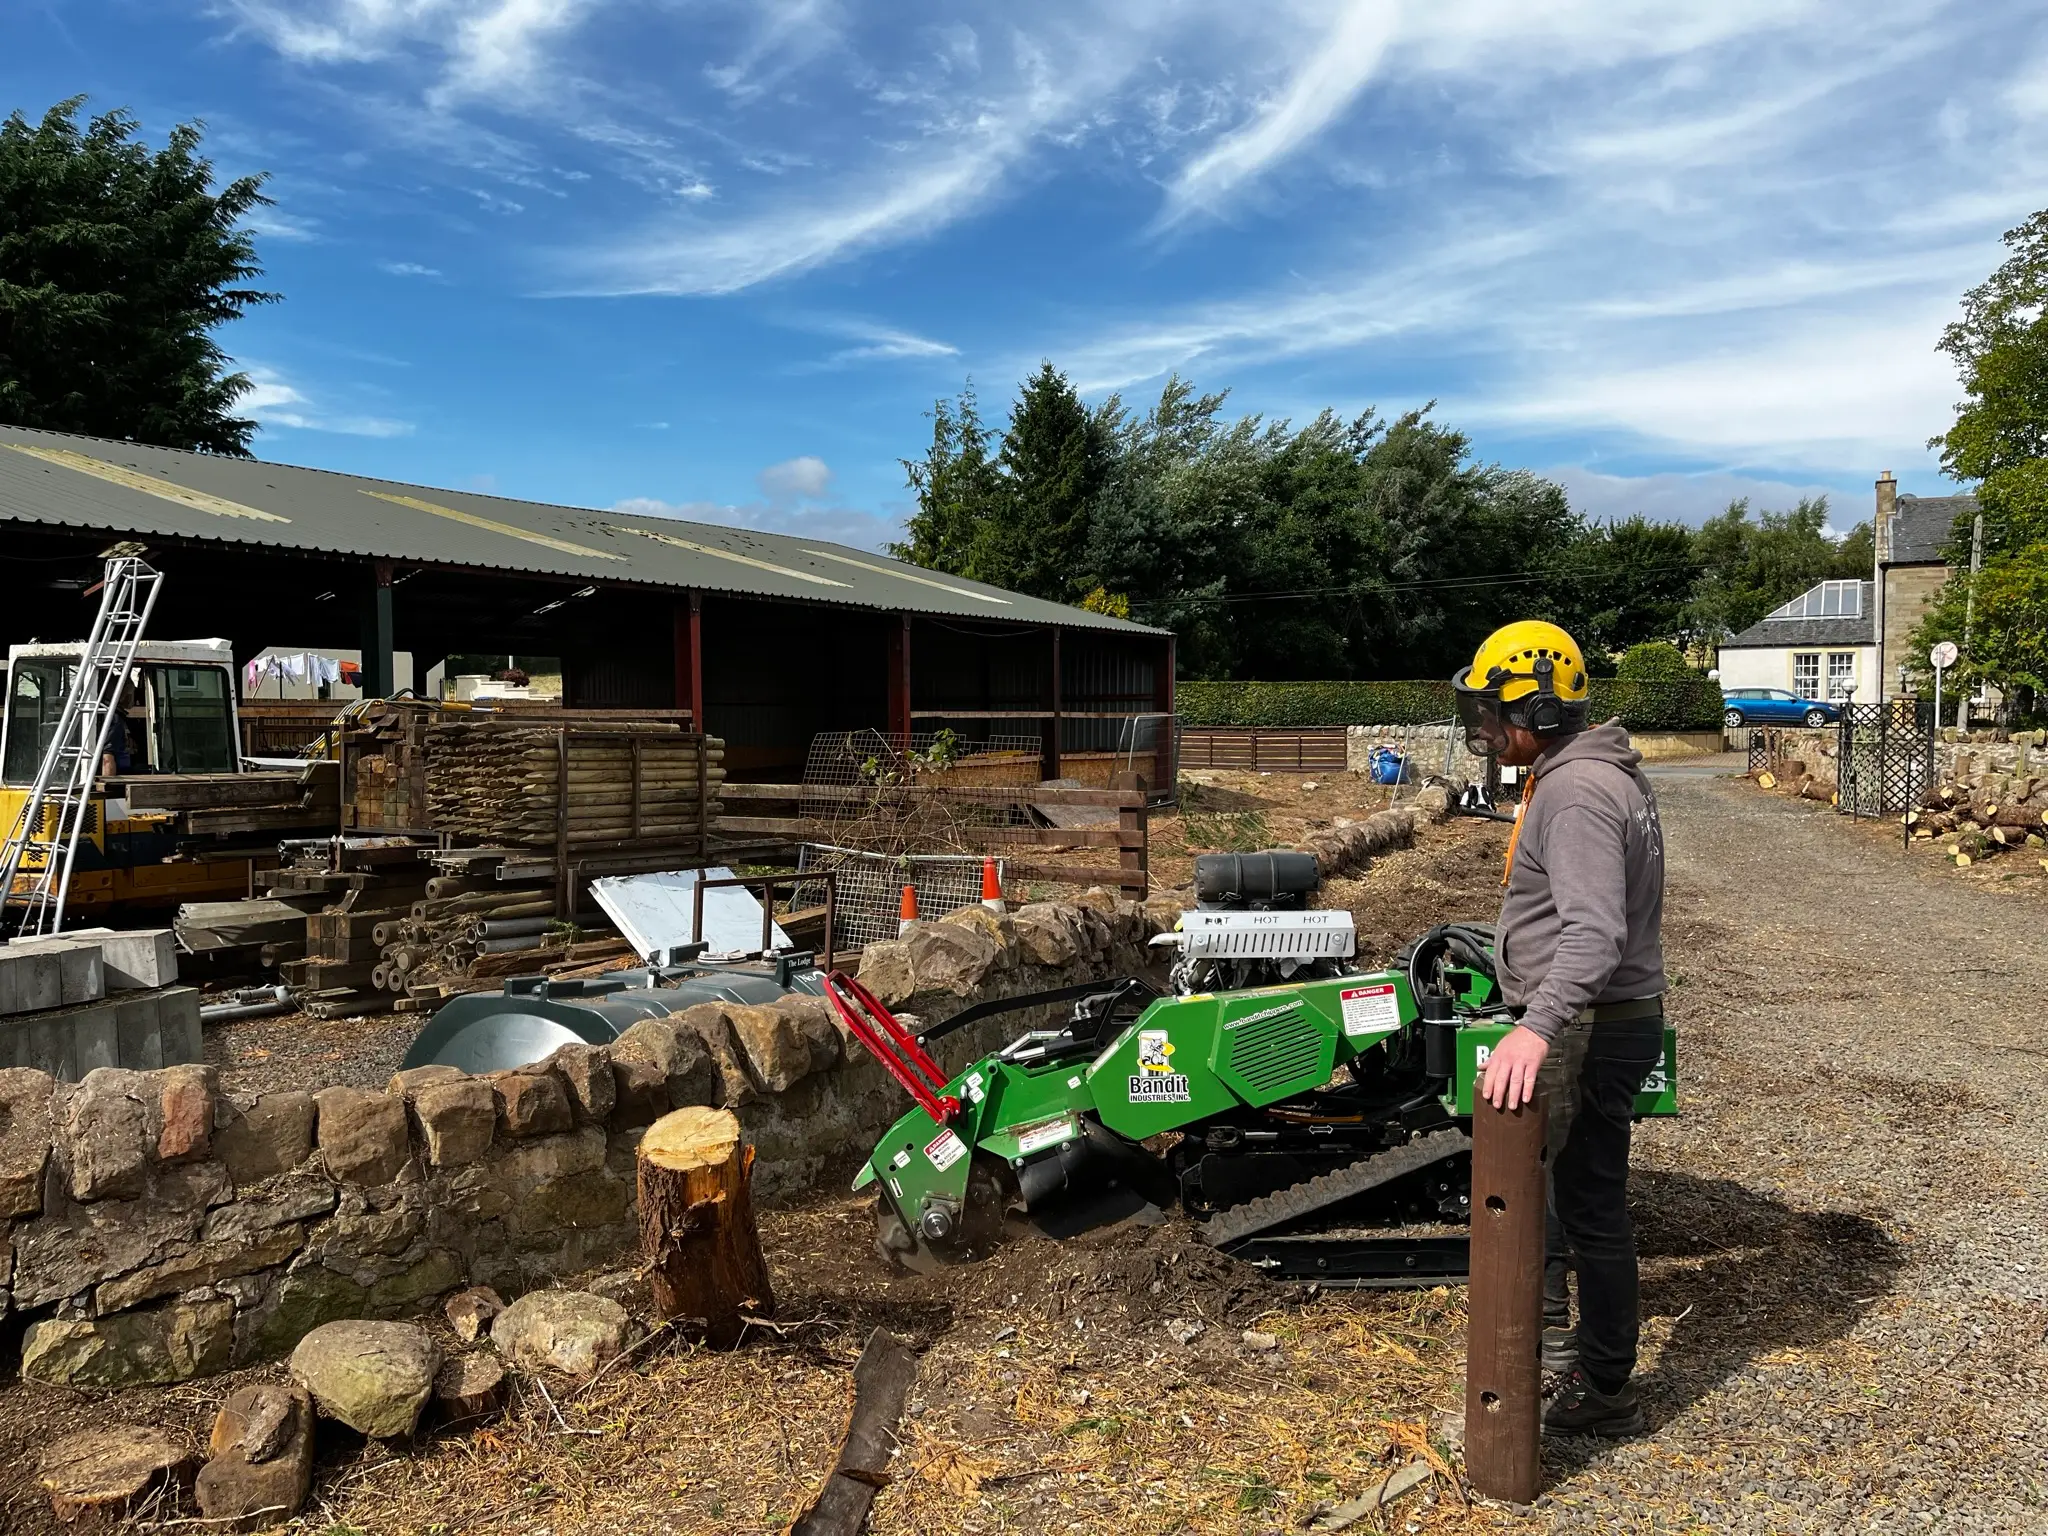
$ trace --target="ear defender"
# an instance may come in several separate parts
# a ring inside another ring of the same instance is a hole
[[[1523,713],[1527,729],[1539,736],[1556,732],[1564,724],[1564,705],[1555,688],[1555,662],[1547,655],[1538,655],[1533,660],[1531,670],[1538,690],[1523,701]]]

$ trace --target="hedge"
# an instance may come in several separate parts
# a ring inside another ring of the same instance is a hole
[[[1184,726],[1225,727],[1318,727],[1356,725],[1405,725],[1447,721],[1456,711],[1449,681],[1404,681],[1314,681],[1296,682],[1180,681],[1176,690],[1178,716]],[[1718,684],[1702,675],[1676,683],[1592,678],[1590,714],[1595,722],[1618,716],[1629,729],[1665,731],[1710,730],[1720,726],[1724,701]]]

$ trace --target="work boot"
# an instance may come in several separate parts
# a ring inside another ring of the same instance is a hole
[[[1545,1327],[1542,1334],[1541,1355],[1541,1369],[1547,1383],[1550,1378],[1562,1379],[1569,1376],[1578,1363],[1578,1342],[1575,1328],[1567,1325],[1562,1327]]]
[[[1553,1436],[1596,1436],[1606,1438],[1625,1438],[1645,1433],[1647,1427],[1632,1380],[1623,1384],[1613,1395],[1600,1392],[1587,1379],[1582,1370],[1575,1366],[1556,1392],[1549,1397],[1542,1415],[1542,1431]]]

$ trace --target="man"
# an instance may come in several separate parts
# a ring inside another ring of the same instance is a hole
[[[1663,1050],[1661,923],[1663,848],[1655,796],[1620,725],[1587,726],[1588,681],[1581,651],[1566,631],[1547,623],[1523,620],[1494,632],[1454,684],[1468,746],[1475,753],[1530,770],[1509,848],[1495,958],[1503,994],[1520,1021],[1490,1055],[1481,1092],[1495,1107],[1513,1109],[1544,1088],[1549,1115],[1547,1159],[1551,1172],[1551,1220],[1546,1267],[1544,1355],[1546,1368],[1561,1377],[1544,1410],[1546,1432],[1620,1437],[1643,1432],[1644,1421],[1632,1382],[1639,1334],[1638,1268],[1625,1193],[1634,1100]],[[1565,1278],[1567,1252],[1578,1277],[1579,1326],[1572,1332]]]

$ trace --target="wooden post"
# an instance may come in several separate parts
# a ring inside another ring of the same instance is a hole
[[[1154,686],[1154,708],[1166,718],[1158,722],[1154,753],[1154,768],[1150,778],[1153,785],[1167,788],[1170,799],[1178,800],[1176,735],[1177,729],[1175,669],[1177,665],[1176,638],[1168,634],[1163,649],[1163,655],[1155,665]]]
[[[1057,626],[1050,631],[1050,700],[1051,718],[1043,723],[1041,779],[1052,780],[1062,777],[1063,678],[1062,633]]]
[[[773,1315],[774,1300],[751,1206],[750,1173],[755,1151],[742,1141],[738,1120],[730,1111],[691,1106],[665,1115],[646,1131],[638,1150],[638,1195],[643,1259],[650,1273],[656,1308],[665,1319],[696,1319],[713,1347],[726,1348],[737,1343],[742,1329],[742,1308],[757,1315]]]
[[[1119,879],[1120,893],[1131,900],[1144,901],[1149,896],[1149,835],[1147,806],[1142,777],[1135,775],[1116,775],[1117,780],[1137,780],[1134,794],[1135,804],[1125,804],[1118,808]]]
[[[1539,1492],[1541,1387],[1539,1366],[1546,1189],[1543,1155],[1547,1123],[1541,1095],[1510,1113],[1477,1099],[1474,1109],[1465,1453],[1467,1473],[1476,1489],[1489,1496],[1527,1505]]]
[[[674,705],[691,712],[691,731],[704,733],[702,641],[702,593],[691,590],[686,603],[676,603],[673,616],[674,636]]]
[[[867,1529],[868,1514],[877,1492],[897,1474],[891,1462],[898,1444],[895,1431],[906,1398],[918,1375],[918,1359],[902,1341],[880,1330],[872,1334],[854,1368],[853,1407],[832,1475],[804,1512],[791,1525],[787,1536],[857,1536]]]
[[[569,892],[568,846],[569,766],[569,734],[567,726],[558,726],[555,740],[557,752],[555,798],[555,917],[565,920],[571,913],[573,902]]]
[[[889,734],[901,738],[906,747],[910,742],[912,729],[911,652],[911,618],[907,612],[897,616],[898,622],[889,628],[887,638],[887,705]]]

